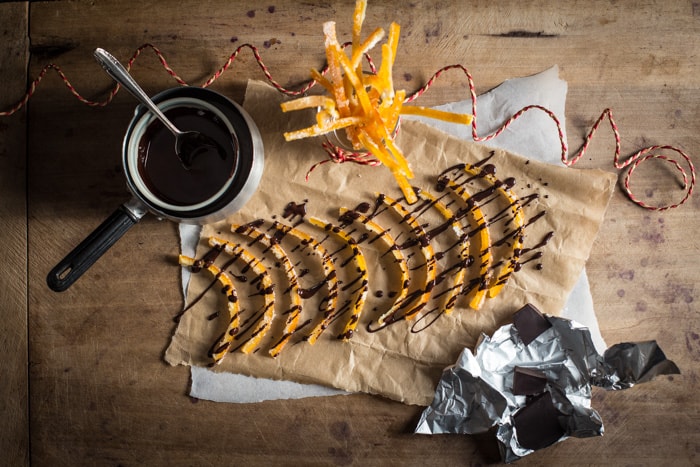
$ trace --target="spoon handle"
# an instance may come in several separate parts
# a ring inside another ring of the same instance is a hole
[[[101,48],[97,48],[94,52],[94,56],[98,62],[111,77],[133,95],[161,120],[172,133],[176,135],[181,132],[175,126],[163,113],[143,90],[119,61],[107,51]]]

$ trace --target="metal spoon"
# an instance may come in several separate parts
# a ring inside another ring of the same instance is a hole
[[[210,149],[216,150],[220,157],[225,158],[225,153],[222,149],[213,139],[196,131],[180,131],[164,114],[136,82],[126,69],[117,59],[104,49],[98,48],[93,52],[96,59],[108,74],[147,107],[166,127],[175,137],[175,150],[177,155],[185,168],[190,168],[195,156]]]

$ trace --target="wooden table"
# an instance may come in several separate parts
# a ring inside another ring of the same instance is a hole
[[[75,465],[348,464],[445,465],[493,462],[492,445],[479,438],[463,436],[420,437],[410,434],[421,409],[365,395],[242,405],[209,403],[188,398],[188,369],[168,367],[162,359],[179,306],[176,226],[147,217],[97,263],[82,280],[62,294],[49,291],[44,280],[49,269],[127,197],[120,161],[120,141],[134,107],[133,97],[121,91],[106,108],[87,107],[73,96],[51,70],[26,106],[10,117],[0,117],[0,295],[0,352],[5,360],[0,371],[0,465]],[[574,150],[605,107],[612,107],[622,135],[623,156],[654,144],[673,144],[700,160],[700,9],[698,2],[665,0],[560,2],[414,0],[410,2],[370,2],[366,28],[386,27],[392,19],[403,25],[395,78],[409,91],[417,89],[441,66],[460,62],[471,70],[480,93],[508,78],[533,74],[556,64],[569,86],[566,130]],[[594,389],[593,404],[605,422],[605,437],[569,440],[525,458],[521,464],[636,464],[697,465],[700,461],[700,404],[697,394],[700,354],[699,265],[700,195],[678,209],[660,212],[635,207],[620,190],[616,191],[587,267],[602,334],[608,343],[655,339],[683,372],[616,394]],[[272,74],[286,87],[303,82],[310,67],[323,65],[321,23],[334,18],[347,40],[353,2],[185,1],[165,4],[123,1],[17,2],[0,4],[0,111],[12,107],[46,63],[58,63],[78,91],[89,99],[104,99],[112,83],[92,60],[92,49],[102,46],[124,60],[147,41],[162,49],[173,69],[191,84],[202,84],[242,42],[258,46]],[[640,199],[650,203],[674,202],[682,197],[671,165],[649,161],[637,170],[633,186]],[[240,100],[246,78],[264,79],[250,53],[244,52],[213,88]],[[133,73],[150,93],[176,85],[149,49],[134,64]],[[422,100],[426,106],[467,97],[463,75],[447,73]],[[604,124],[580,166],[612,170],[613,135]]]

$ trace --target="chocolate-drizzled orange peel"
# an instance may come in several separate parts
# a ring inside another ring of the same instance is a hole
[[[339,227],[314,217],[306,219],[310,224],[326,232],[341,241],[352,253],[352,261],[355,263],[361,284],[351,310],[351,316],[347,323],[341,336],[345,340],[351,337],[358,322],[368,294],[369,288],[369,279],[365,257],[354,239]],[[307,340],[313,344],[336,317],[336,313],[326,313],[325,318],[315,325],[308,335]]]
[[[492,275],[487,294],[489,298],[493,298],[498,295],[516,268],[523,245],[523,234],[525,221],[520,201],[507,184],[497,179],[493,174],[483,170],[482,167],[466,164],[463,170],[469,175],[479,177],[489,182],[492,186],[496,187],[498,193],[505,198],[510,207],[513,218],[514,231],[511,235],[513,239],[510,256],[503,264],[499,272]]]
[[[490,264],[492,259],[490,241],[490,237],[485,216],[476,202],[470,200],[470,196],[466,189],[448,178],[447,185],[467,206],[468,212],[476,226],[475,231],[477,235],[477,247],[479,252],[478,257],[480,263],[479,282],[467,293],[467,297],[470,307],[475,310],[479,310],[484,302],[491,278]]]
[[[375,74],[367,74],[362,69],[362,58],[384,37],[385,31],[379,27],[363,41],[360,37],[366,9],[367,0],[357,0],[353,18],[351,50],[349,57],[337,38],[335,21],[326,22],[323,26],[328,71],[325,75],[316,70],[311,70],[311,77],[328,92],[329,96],[306,96],[280,104],[283,112],[311,108],[318,108],[316,124],[304,129],[283,133],[287,141],[323,135],[345,128],[347,138],[355,151],[367,151],[390,170],[408,203],[413,204],[417,198],[407,179],[413,178],[413,173],[402,151],[396,146],[394,139],[401,115],[415,115],[468,125],[472,123],[473,116],[466,114],[458,114],[417,106],[405,106],[406,90],[394,90],[392,70],[396,56],[400,29],[399,24],[391,23],[386,43],[382,44],[382,59],[380,67]]]
[[[462,264],[466,264],[469,257],[469,238],[465,234],[459,221],[455,219],[454,213],[443,203],[437,199],[430,193],[424,190],[416,189],[418,196],[427,201],[439,212],[446,222],[451,222],[452,231],[458,240],[459,248],[459,256]],[[466,275],[466,267],[458,267],[456,272],[453,275],[453,285],[447,290],[443,313],[450,314],[456,305],[458,296],[464,286]]]
[[[299,292],[298,277],[293,265],[285,251],[282,248],[272,237],[258,229],[254,223],[242,225],[232,224],[231,229],[232,232],[251,238],[254,243],[259,243],[271,252],[276,259],[280,261],[282,265],[289,284],[288,290],[291,302],[291,308],[284,313],[287,317],[283,331],[282,338],[269,349],[269,355],[273,357],[277,357],[291,337],[298,325],[299,318],[302,312],[302,304]]]
[[[370,219],[366,216],[356,211],[351,211],[345,208],[339,210],[341,219],[346,219],[351,222],[354,221],[361,223],[365,228],[377,236],[373,241],[380,238],[388,248],[388,252],[392,254],[394,261],[398,266],[400,271],[400,277],[401,289],[395,298],[392,306],[377,319],[381,325],[387,317],[393,315],[400,307],[408,292],[410,282],[408,265],[403,254],[388,230],[384,229],[378,224]]]
[[[337,274],[332,259],[324,246],[317,240],[298,229],[279,222],[275,221],[273,227],[286,235],[290,235],[299,241],[301,244],[309,246],[314,253],[321,259],[324,278],[328,291],[324,313],[334,313],[337,307],[338,293],[338,285]]]
[[[419,246],[425,265],[425,280],[416,304],[410,310],[404,314],[404,317],[409,320],[415,317],[425,306],[429,300],[436,281],[437,273],[437,260],[434,250],[424,229],[413,215],[402,205],[397,201],[387,195],[376,193],[381,202],[393,210],[401,219],[401,223],[407,223],[416,238],[416,241]]]
[[[223,292],[227,295],[227,305],[229,316],[229,323],[225,332],[211,348],[210,355],[213,359],[215,364],[219,364],[227,353],[235,335],[239,332],[240,312],[240,308],[237,293],[232,281],[228,275],[216,265],[212,264],[208,264],[203,267],[222,285]],[[179,255],[179,264],[188,267],[194,267],[197,261],[193,258],[183,255]]]
[[[239,258],[248,264],[258,276],[260,278],[259,287],[264,300],[263,314],[247,341],[240,348],[241,352],[248,354],[254,352],[269,329],[273,320],[275,306],[274,287],[267,268],[253,255],[247,250],[241,246],[216,237],[211,237],[208,241],[210,246],[223,249],[224,253],[235,258]],[[234,338],[237,339],[242,336],[237,333]],[[227,331],[223,337],[226,339],[229,333]]]

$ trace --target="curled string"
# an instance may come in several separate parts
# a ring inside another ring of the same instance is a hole
[[[367,152],[348,151],[331,142],[330,140],[326,139],[321,145],[324,150],[327,154],[328,158],[320,161],[312,165],[306,173],[305,179],[307,182],[311,174],[317,167],[329,162],[339,163],[352,162],[362,165],[377,166],[382,163],[373,157],[371,153]]]
[[[569,166],[574,165],[583,155],[587,149],[593,136],[603,121],[607,118],[614,135],[616,145],[613,162],[614,167],[619,170],[627,169],[623,181],[623,190],[630,200],[642,208],[658,211],[662,211],[678,207],[685,203],[693,193],[696,181],[696,170],[691,158],[682,150],[673,146],[665,145],[655,145],[644,148],[638,151],[624,161],[620,161],[621,151],[621,141],[618,128],[612,114],[612,108],[604,110],[587,135],[579,152],[573,158],[567,159],[563,154],[562,161]],[[642,201],[632,192],[630,184],[634,170],[642,163],[651,159],[657,159],[672,164],[681,176],[684,195],[680,201],[672,204],[656,206],[647,204]],[[659,150],[665,150],[675,152],[684,160],[690,174],[690,181],[685,168],[678,161],[663,154],[655,154]]]
[[[109,104],[120,90],[120,84],[115,84],[103,101],[91,100],[81,95],[72,84],[58,65],[51,63],[44,67],[30,85],[22,99],[5,111],[0,111],[0,116],[10,116],[23,108],[34,94],[39,84],[50,70],[55,71],[68,89],[80,102],[93,107],[103,107]],[[224,65],[211,76],[201,87],[207,87],[214,83],[233,63],[242,50],[247,48],[251,50],[257,63],[270,84],[283,94],[294,96],[302,95],[310,90],[316,83],[312,80],[308,82],[298,90],[289,90],[274,80],[268,68],[264,63],[258,49],[250,44],[241,44],[228,58]],[[181,86],[188,86],[187,82],[178,75],[169,65],[164,55],[154,44],[147,43],[138,47],[126,63],[125,68],[130,71],[134,62],[145,49],[151,49],[154,53],[167,73]]]
[[[561,161],[568,166],[572,166],[581,159],[588,147],[593,136],[603,121],[607,118],[613,132],[616,145],[613,162],[614,167],[619,170],[627,169],[622,183],[624,192],[632,202],[645,209],[660,211],[679,207],[692,196],[696,181],[696,171],[691,158],[682,150],[670,145],[656,145],[641,149],[624,161],[620,162],[621,150],[619,130],[614,120],[611,109],[605,109],[585,138],[582,146],[574,156],[569,158],[568,149],[560,121],[552,111],[540,105],[525,106],[510,117],[497,129],[489,135],[479,136],[477,129],[477,97],[473,79],[467,67],[458,64],[446,66],[440,69],[420,88],[405,98],[404,103],[411,103],[425,93],[445,71],[456,69],[461,70],[467,78],[472,106],[472,137],[475,142],[485,142],[497,137],[522,115],[531,110],[539,110],[549,116],[556,125],[561,146]],[[657,206],[647,204],[642,201],[632,192],[630,182],[635,169],[642,163],[651,159],[657,159],[672,164],[682,177],[684,194],[681,200],[673,204]],[[0,112],[0,117],[12,115],[24,107],[35,92],[39,84],[50,70],[55,71],[68,89],[80,102],[93,107],[103,107],[109,104],[119,91],[120,85],[116,84],[109,92],[106,98],[100,101],[87,99],[78,92],[58,65],[51,63],[44,67],[30,84],[24,96],[16,103],[8,109]],[[299,96],[309,91],[317,82],[310,80],[299,89],[295,90],[288,89],[276,81],[264,63],[257,47],[246,43],[236,48],[221,68],[216,71],[201,87],[208,87],[223,75],[230,67],[243,49],[249,49],[267,80],[277,91],[289,96]],[[307,179],[312,171],[321,164],[329,162],[342,163],[349,162],[374,166],[380,163],[368,152],[348,151],[327,140],[321,144],[329,158],[313,165],[307,173]],[[179,84],[183,86],[188,85],[169,65],[163,53],[154,45],[147,43],[137,48],[126,64],[128,71],[144,49],[151,48],[168,74]],[[659,150],[673,151],[682,158],[688,170],[682,166],[678,160],[665,155],[654,153]],[[377,72],[370,56],[365,54],[371,73]],[[327,70],[327,66],[320,72],[324,75]],[[342,46],[347,47],[349,42]]]
[[[458,64],[444,67],[439,70],[420,88],[405,99],[405,103],[411,102],[426,92],[443,73],[452,69],[460,69],[467,77],[472,106],[472,137],[475,142],[486,142],[498,136],[522,115],[531,110],[538,110],[543,112],[552,119],[556,126],[561,146],[561,162],[568,166],[572,166],[578,162],[589,147],[591,140],[603,121],[607,118],[614,135],[615,147],[613,162],[614,167],[619,170],[627,169],[622,182],[622,188],[624,192],[632,202],[645,209],[657,211],[662,211],[679,207],[683,204],[692,196],[696,181],[696,170],[691,158],[681,149],[668,145],[655,145],[641,149],[624,161],[620,161],[621,153],[621,141],[618,127],[614,119],[610,108],[605,109],[585,137],[583,145],[573,157],[569,158],[568,149],[560,121],[552,111],[540,105],[528,105],[516,112],[491,134],[482,137],[477,134],[477,97],[472,76],[464,66]],[[671,204],[655,206],[645,203],[634,194],[631,188],[631,179],[635,169],[642,163],[651,159],[658,159],[672,164],[681,176],[684,194],[680,201]],[[682,158],[686,165],[687,171],[678,160],[662,154],[655,154],[659,150],[665,150],[674,152]]]

